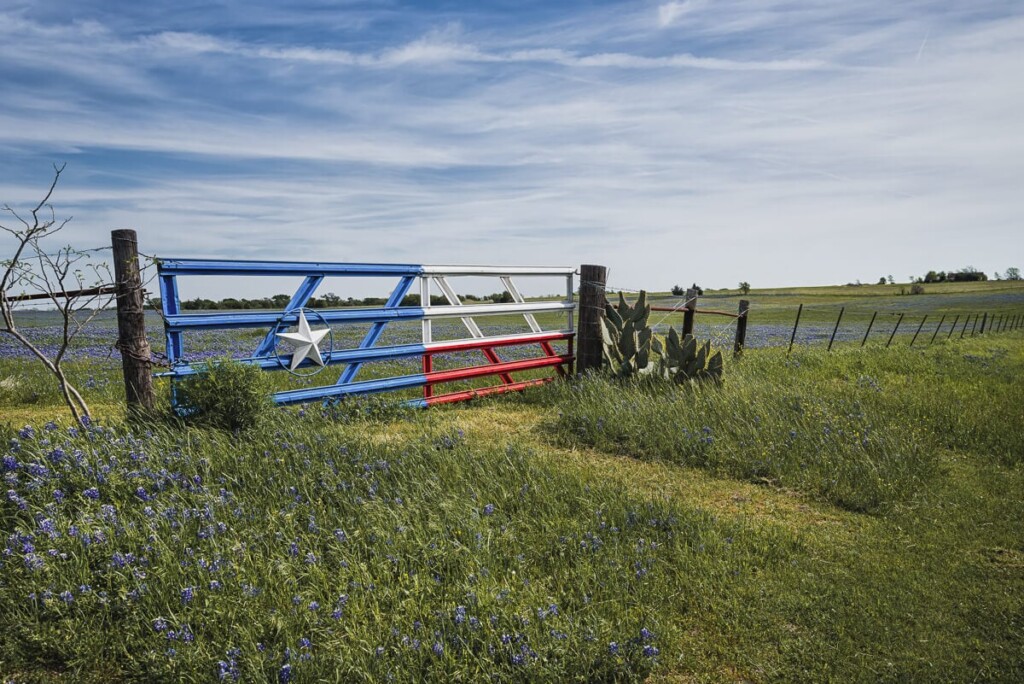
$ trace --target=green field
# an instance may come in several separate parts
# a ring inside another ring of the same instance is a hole
[[[828,354],[820,344],[749,349],[740,361],[728,357],[723,386],[688,389],[654,384],[626,385],[600,376],[468,405],[411,411],[358,402],[325,414],[319,406],[281,410],[252,432],[233,434],[165,421],[124,422],[117,367],[98,353],[73,368],[99,421],[71,431],[48,379],[25,360],[0,358],[0,435],[7,492],[2,505],[5,550],[0,561],[0,672],[6,681],[634,681],[677,682],[1024,681],[1024,332],[1019,330],[916,345],[844,343]],[[1009,313],[1024,309],[1024,290],[1007,282],[902,297],[877,286],[750,292],[755,317],[785,319],[798,303],[848,309]],[[712,292],[703,301],[711,308],[734,308],[737,294]]]

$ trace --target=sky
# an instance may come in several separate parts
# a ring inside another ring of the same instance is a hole
[[[85,249],[108,244],[111,228],[135,228],[144,254],[172,257],[517,265],[606,264],[614,287],[665,290],[675,284],[733,288],[741,279],[756,287],[871,282],[972,265],[989,273],[1024,264],[1024,7],[1018,0],[930,1],[757,0],[645,2],[354,2],[239,0],[180,2],[0,0],[0,203],[23,209],[39,200],[51,180],[53,163],[68,165],[52,201],[59,216],[72,216],[61,241]],[[221,296],[271,294],[263,284],[222,280],[208,291]],[[341,295],[370,296],[365,284],[334,287]]]

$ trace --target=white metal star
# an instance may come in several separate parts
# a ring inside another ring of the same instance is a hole
[[[318,345],[329,332],[329,327],[312,332],[303,311],[299,312],[298,333],[276,333],[277,336],[293,346],[294,350],[289,370],[295,370],[304,359],[309,358],[318,365],[323,366],[324,362],[320,353]]]

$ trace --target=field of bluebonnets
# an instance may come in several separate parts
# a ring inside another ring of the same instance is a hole
[[[111,318],[105,318],[83,339],[72,371],[97,415],[90,425],[69,425],[48,378],[0,337],[0,447],[6,492],[1,503],[4,545],[0,562],[0,670],[6,681],[961,681],[1024,680],[1024,381],[1024,332],[938,337],[932,345],[850,341],[826,354],[819,338],[809,337],[788,356],[770,327],[788,325],[766,305],[763,337],[752,317],[754,348],[728,365],[722,387],[679,388],[657,384],[627,385],[598,376],[470,405],[411,411],[385,399],[277,410],[254,430],[236,434],[165,419],[125,421]],[[262,333],[207,334],[185,341],[193,360],[250,355]],[[732,328],[709,318],[696,332],[726,347]],[[45,344],[54,320],[41,313],[31,323],[33,338]],[[980,303],[1007,312],[1021,308],[1020,298]],[[411,341],[418,331],[395,328],[390,341]],[[376,376],[408,372],[397,365],[371,370]],[[948,309],[979,307],[950,297]],[[462,337],[455,326],[438,336]]]

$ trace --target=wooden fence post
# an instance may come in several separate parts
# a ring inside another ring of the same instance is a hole
[[[968,323],[970,322],[971,315],[967,314],[963,328],[959,337],[961,339],[964,337]],[[972,327],[972,331],[973,333],[973,329]]]
[[[900,313],[899,318],[895,327],[885,347],[889,347],[903,319],[905,313]]]
[[[959,314],[957,314],[951,326],[951,328],[947,336],[947,339],[950,339],[954,331],[959,319]]]
[[[985,331],[986,325],[988,321],[988,317],[987,312],[984,312],[982,318],[980,328],[978,332],[979,335],[983,335]]]
[[[737,324],[735,335],[734,354],[737,357],[741,355],[745,344],[745,338],[746,334],[749,310],[749,300],[739,300]]]
[[[597,372],[601,367],[603,358],[601,324],[605,308],[606,295],[605,291],[607,270],[604,266],[583,264],[580,270],[579,320],[578,331],[577,362],[576,368],[577,375],[582,375],[592,370]]]
[[[941,329],[941,327],[944,322],[946,315],[943,315],[940,320],[940,321],[929,342],[929,345],[934,342],[938,334]]]
[[[687,290],[685,294],[686,300],[684,311],[684,315],[682,331],[683,336],[693,333],[697,303],[697,291],[692,288]]]
[[[913,337],[909,346],[912,347],[917,338],[921,331],[928,316],[926,314],[922,320],[918,328]]]
[[[144,296],[138,257],[137,233],[133,230],[115,230],[111,232],[115,283],[117,288],[116,301],[118,329],[117,347],[121,355],[126,397],[129,411],[150,411],[156,406],[152,378],[150,347],[145,332]]]
[[[877,310],[873,314],[868,326],[864,337],[862,341],[862,347],[864,347],[867,341],[874,322],[877,316]]]
[[[798,306],[798,310],[793,330],[791,336],[791,338],[787,352],[787,356],[790,354],[795,338],[802,311],[802,303]]]
[[[830,352],[832,346],[837,332],[846,307],[841,307],[832,335],[831,335],[827,350]]]

